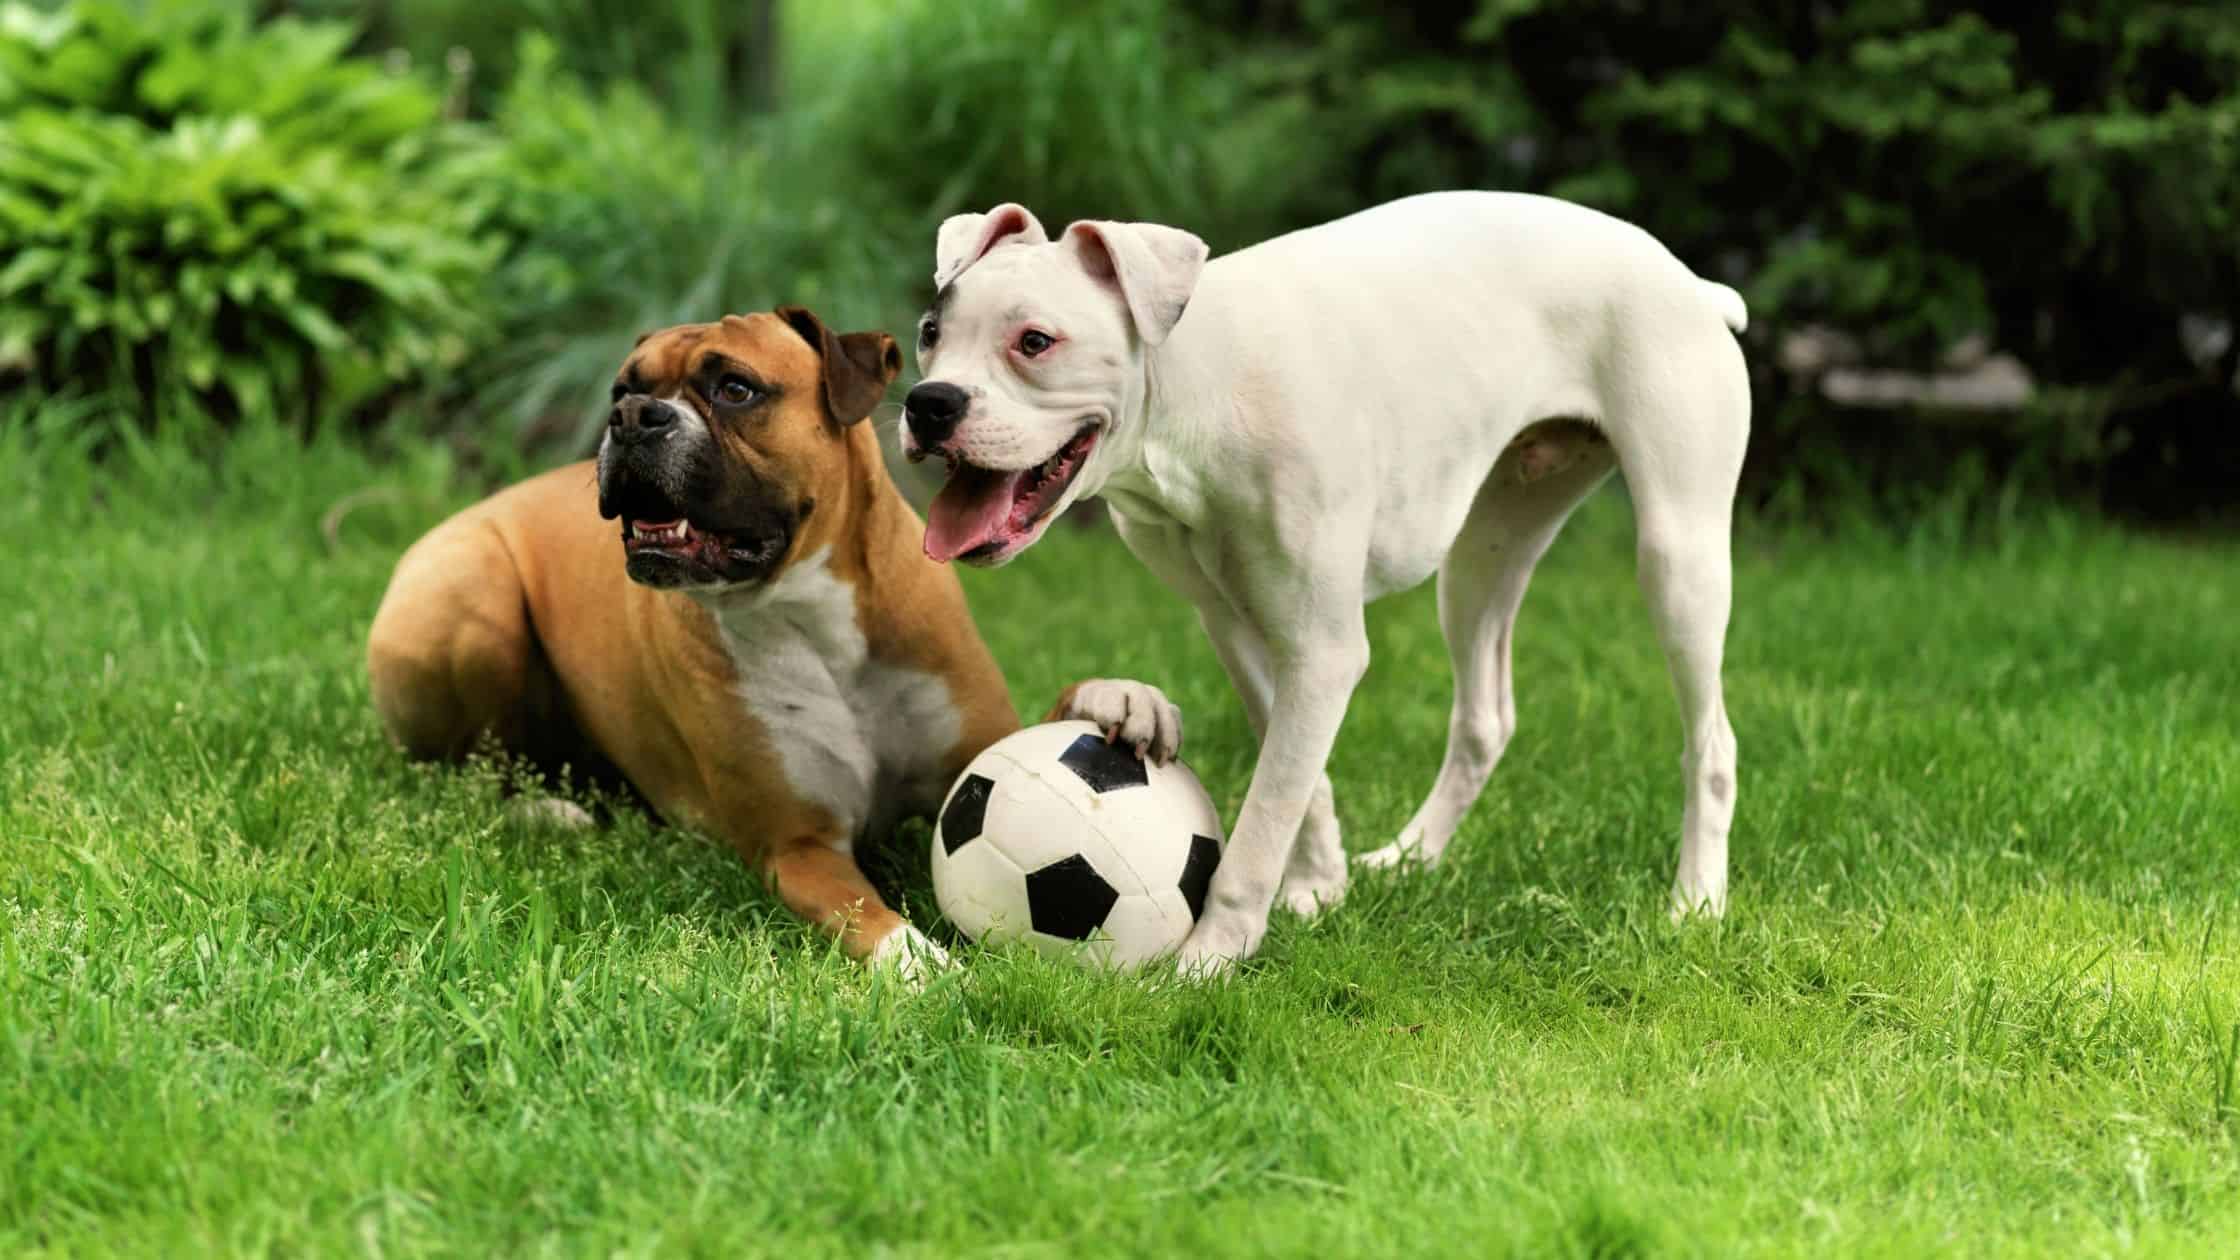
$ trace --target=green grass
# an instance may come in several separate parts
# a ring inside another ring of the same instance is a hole
[[[2234,728],[2238,556],[2231,545],[2147,540],[2058,515],[1955,531],[1742,532],[1728,690],[1743,755],[1732,914],[1676,932],[1661,913],[1679,812],[1677,717],[1634,587],[1623,499],[1593,503],[1543,565],[1517,644],[1521,732],[1443,869],[1414,878],[1361,878],[1348,904],[1312,924],[1285,919],[1235,981],[1200,989],[1081,974],[1024,955],[980,955],[918,996],[854,969],[781,911],[733,859],[701,840],[634,820],[581,836],[510,826],[495,772],[409,768],[382,744],[359,664],[364,627],[401,546],[471,492],[438,455],[387,461],[253,431],[217,454],[130,446],[97,470],[72,449],[82,416],[54,408],[0,430],[5,599],[0,601],[0,1254],[1338,1255],[2229,1255],[2240,1230],[2240,747]],[[1190,716],[1187,753],[1233,817],[1253,750],[1190,616],[1103,535],[1061,531],[1012,569],[969,579],[974,606],[1025,707],[1080,674],[1138,674],[1168,687]],[[1426,591],[1374,610],[1375,659],[1332,766],[1352,848],[1386,841],[1430,783],[1445,725],[1446,668]],[[931,920],[921,829],[884,873]],[[362,486],[384,487],[324,541],[321,514]]]

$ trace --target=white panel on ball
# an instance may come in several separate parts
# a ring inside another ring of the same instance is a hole
[[[937,903],[957,926],[975,939],[1014,939],[1028,931],[1028,911],[1024,875],[1001,850],[987,843],[970,843],[932,866]]]
[[[1105,966],[1123,969],[1138,966],[1172,950],[1186,936],[1192,924],[1186,909],[1178,915],[1171,915],[1155,896],[1137,895],[1121,898],[1106,917],[1102,937],[1090,947]],[[1181,899],[1177,893],[1174,898],[1179,906]]]
[[[1033,871],[1079,852],[1076,840],[1084,817],[1080,801],[1062,785],[1009,757],[988,757],[985,753],[982,759],[994,763],[990,777],[996,781],[984,834],[998,837],[1000,846],[1022,871]]]

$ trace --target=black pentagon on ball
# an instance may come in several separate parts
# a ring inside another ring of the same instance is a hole
[[[1126,788],[1147,786],[1148,778],[1144,763],[1129,747],[1108,742],[1098,735],[1084,733],[1058,758],[1094,792],[1101,793]]]
[[[959,847],[980,835],[983,829],[986,809],[993,784],[991,780],[981,775],[969,774],[956,787],[942,813],[938,826],[945,853],[954,854]]]
[[[1027,874],[1026,883],[1031,925],[1036,932],[1065,939],[1087,940],[1103,922],[1120,896],[1083,855],[1076,854]]]
[[[1210,837],[1194,834],[1191,839],[1190,851],[1178,884],[1188,905],[1194,922],[1201,917],[1213,873],[1221,857],[1219,842]]]

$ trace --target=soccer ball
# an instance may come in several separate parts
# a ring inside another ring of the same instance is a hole
[[[1113,744],[1089,721],[1065,721],[1024,728],[983,751],[958,778],[938,816],[932,847],[932,874],[938,904],[946,917],[975,941],[1025,940],[1040,949],[1116,969],[1132,967],[1172,951],[1185,939],[1202,911],[1223,840],[1219,816],[1197,777],[1179,761],[1159,766],[1140,759],[1125,744]]]

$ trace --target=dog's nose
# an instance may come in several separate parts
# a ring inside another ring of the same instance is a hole
[[[615,406],[609,417],[609,431],[616,440],[624,445],[659,439],[674,425],[676,415],[668,403],[649,397],[634,395],[625,398]]]
[[[905,397],[905,415],[908,426],[921,446],[934,447],[948,441],[963,418],[970,401],[964,389],[946,382],[924,381],[912,388]]]

